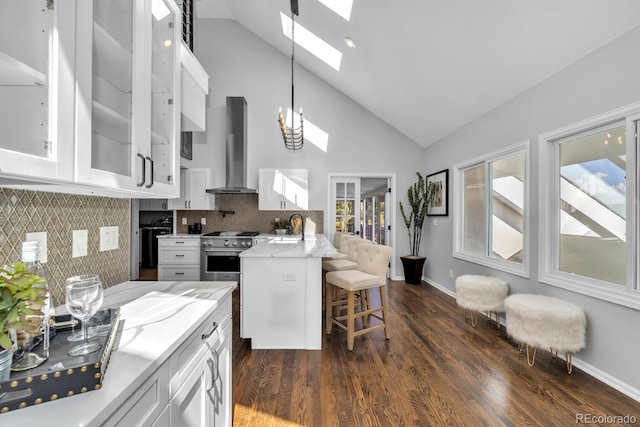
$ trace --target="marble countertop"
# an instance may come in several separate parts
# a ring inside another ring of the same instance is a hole
[[[85,426],[102,425],[114,411],[124,403],[130,394],[134,391],[161,366],[186,338],[190,336],[237,286],[236,282],[127,282],[105,289],[104,308],[121,306],[121,317],[122,331],[119,336],[117,348],[113,352],[101,389],[0,414],[0,425],[27,426],[45,424],[52,426]]]
[[[240,258],[264,258],[268,257],[291,258],[301,258],[305,257],[318,258],[337,255],[337,251],[325,236],[321,234],[317,234],[312,236],[306,235],[303,242],[299,236],[278,236],[274,235],[269,242],[262,243],[240,253]]]

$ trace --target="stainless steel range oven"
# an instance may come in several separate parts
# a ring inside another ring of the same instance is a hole
[[[240,260],[239,253],[253,246],[253,236],[260,234],[257,232],[218,231],[201,235],[201,270],[200,279],[203,281],[236,281],[240,284]]]

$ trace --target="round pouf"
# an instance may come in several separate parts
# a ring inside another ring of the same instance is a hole
[[[455,282],[456,296],[456,301],[459,306],[464,308],[466,317],[466,310],[470,310],[480,312],[496,313],[496,322],[499,329],[499,324],[498,313],[504,312],[504,301],[508,294],[509,290],[507,282],[496,277],[475,275],[462,275],[457,278]],[[475,321],[472,315],[472,323],[475,327]]]
[[[570,374],[572,369],[571,356],[585,346],[586,316],[583,310],[575,304],[555,298],[542,295],[526,294],[517,294],[507,297],[504,303],[507,321],[507,334],[520,343],[527,345],[528,364],[532,367],[535,362],[535,348],[532,362],[529,358],[529,346],[548,348],[553,350],[567,353],[567,369]]]

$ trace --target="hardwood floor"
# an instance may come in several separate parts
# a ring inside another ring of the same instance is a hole
[[[233,396],[234,426],[392,426],[473,425],[509,426],[532,425],[556,426],[576,424],[582,414],[618,416],[633,416],[640,422],[640,404],[574,367],[573,373],[569,376],[563,359],[552,359],[549,352],[539,350],[535,366],[531,369],[527,364],[526,357],[506,335],[504,328],[498,330],[480,316],[474,329],[453,298],[425,284],[418,286],[390,281],[388,288],[391,330],[391,339],[386,341],[382,330],[356,338],[354,352],[346,350],[346,332],[335,327],[330,335],[323,335],[322,351],[282,350],[251,350],[249,341],[239,338],[238,291],[234,292]]]

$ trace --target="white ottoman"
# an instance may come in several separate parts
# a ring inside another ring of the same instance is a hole
[[[534,366],[537,347],[549,348],[552,352],[566,352],[567,373],[572,373],[572,354],[585,347],[586,316],[583,310],[575,304],[559,299],[542,295],[526,294],[517,294],[507,297],[504,304],[506,313],[508,335],[520,343],[520,351],[522,351],[522,344],[526,344],[528,365]],[[532,358],[530,358],[529,351],[530,346],[534,347]]]
[[[497,328],[500,329],[499,314],[504,312],[504,301],[508,294],[509,289],[507,282],[496,277],[475,275],[462,275],[457,278],[455,282],[457,304],[465,309],[465,320],[467,317],[467,311],[471,310],[471,323],[475,327],[477,323],[477,312],[487,312],[491,318],[491,313],[495,313]]]

